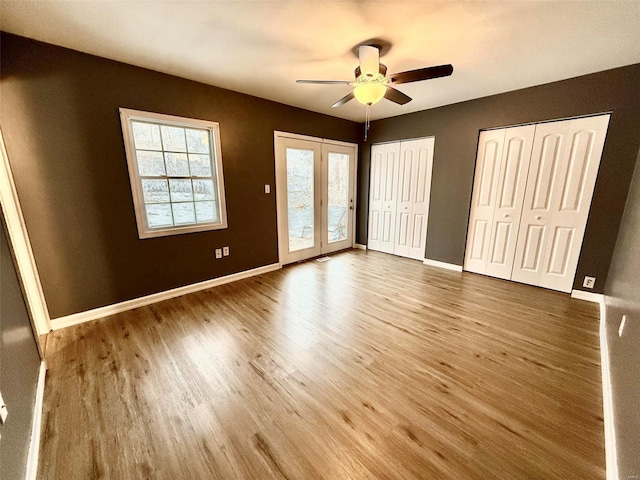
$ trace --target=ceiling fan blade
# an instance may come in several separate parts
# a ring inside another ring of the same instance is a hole
[[[350,93],[342,98],[332,105],[332,108],[335,108],[341,106],[356,97],[353,92],[350,92]]]
[[[359,45],[359,54],[360,70],[362,74],[368,77],[373,77],[379,74],[379,54],[380,52],[378,47],[369,45]]]
[[[406,83],[419,81],[442,77],[451,75],[453,71],[453,66],[450,64],[437,66],[429,67],[408,71],[398,73],[390,75],[391,83],[396,84]]]
[[[327,80],[296,80],[296,83],[309,84],[348,84],[352,83],[349,81]]]
[[[398,90],[388,86],[385,94],[385,98],[391,101],[400,105],[403,105],[407,103],[412,100],[412,98],[403,93]]]

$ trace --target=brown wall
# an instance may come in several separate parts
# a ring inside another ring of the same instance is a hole
[[[606,317],[606,338],[609,353],[614,413],[614,422],[616,431],[619,471],[621,479],[633,478],[632,475],[640,475],[640,417],[639,413],[640,399],[640,303],[640,153],[637,159],[633,178],[605,289]],[[618,335],[623,314],[627,317],[622,335]]]
[[[597,277],[594,292],[602,292],[604,287],[640,141],[640,64],[625,67],[410,114],[372,122],[368,142],[362,147],[359,174],[358,243],[367,243],[368,182],[370,145],[374,143],[429,136],[435,136],[434,166],[426,250],[426,258],[459,265],[463,264],[468,219],[479,130],[484,129],[612,111],[612,115],[576,277],[574,288],[582,290],[582,279],[586,275]],[[422,82],[423,88],[429,89],[429,82]]]
[[[356,143],[362,133],[362,125],[11,35],[1,33],[1,99],[0,120],[50,312],[53,318],[220,276],[277,262],[275,194],[263,194],[264,183],[274,184],[273,130],[281,130]],[[640,64],[374,122],[367,143],[361,145],[357,242],[366,244],[369,152],[371,143],[435,135],[436,139],[431,203],[426,257],[462,265],[478,134],[481,129],[609,111],[613,112],[578,270],[576,288],[584,275],[597,276],[595,292],[603,290],[640,139]],[[118,112],[119,106],[220,122],[229,222],[227,230],[138,240]],[[231,246],[231,257],[215,261],[213,249],[225,245]]]
[[[1,41],[1,104],[0,121],[41,280],[52,319],[58,317],[277,262],[277,244],[275,192],[264,194],[264,184],[275,184],[273,141],[274,129],[357,143],[360,129],[358,124],[101,58],[3,33]],[[118,110],[119,106],[220,122],[229,229],[142,240],[138,238]],[[229,245],[232,255],[218,261],[214,257],[214,248]]]

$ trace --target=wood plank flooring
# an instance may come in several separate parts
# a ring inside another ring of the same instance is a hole
[[[51,333],[47,342],[48,371],[39,474],[40,479],[224,479],[279,480],[452,479],[564,480],[605,479],[597,307],[564,294],[467,273],[462,274],[424,266],[420,262],[359,250],[337,254],[325,263],[311,261],[266,274]]]

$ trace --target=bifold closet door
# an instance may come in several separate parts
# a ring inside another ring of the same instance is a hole
[[[398,165],[398,178],[394,254],[423,261],[425,257],[426,235],[430,195],[434,138],[420,139],[400,142],[400,153]]]
[[[609,115],[592,117],[541,124],[537,126],[528,179],[512,279],[520,282],[544,287],[565,292],[571,291],[579,257],[609,121]]]
[[[373,145],[371,149],[371,163],[370,184],[368,248],[387,253],[394,253],[395,237],[397,193],[398,167],[398,162],[400,154],[400,143]]]
[[[373,145],[371,151],[368,249],[375,250],[420,260],[424,260],[433,159],[433,154],[435,139],[431,137],[421,139]]]
[[[526,183],[535,129],[534,124],[526,126],[480,132],[473,196],[465,261],[465,270],[507,279],[511,276],[517,241]]]

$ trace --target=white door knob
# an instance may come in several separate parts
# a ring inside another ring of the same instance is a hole
[[[535,219],[537,220],[541,220],[542,217],[540,216],[536,216]]]

